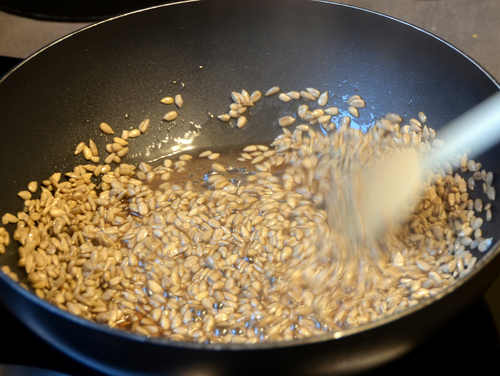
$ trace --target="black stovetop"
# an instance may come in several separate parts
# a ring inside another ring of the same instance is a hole
[[[500,338],[492,316],[485,300],[481,298],[456,316],[424,343],[419,345],[412,351],[403,357],[370,372],[369,375],[391,375],[411,371],[411,374],[437,374],[442,371],[447,375],[461,375],[471,371],[477,373],[480,366],[479,374],[498,374],[498,364],[497,360],[500,354]],[[14,364],[49,369],[77,376],[97,376],[102,374],[93,370],[87,366],[76,362],[50,345],[33,333],[4,307],[0,305],[0,327],[2,331],[4,345],[0,351],[0,364]],[[0,57],[0,77],[21,60],[13,58]],[[18,373],[11,371],[5,372],[0,368],[0,375],[31,375],[36,376],[49,374],[34,371],[30,373]]]

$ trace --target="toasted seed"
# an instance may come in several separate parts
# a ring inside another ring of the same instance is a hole
[[[210,153],[212,154],[208,155],[208,159],[211,160],[215,160],[219,158],[220,154],[218,153]]]
[[[125,140],[119,137],[114,137],[113,139],[114,143],[118,144],[122,146],[127,146],[128,144],[129,143]]]
[[[285,102],[289,102],[293,99],[291,97],[284,93],[280,93],[278,97],[281,101],[287,103]]]
[[[280,118],[279,121],[278,120],[280,126],[285,127],[289,126],[294,123],[296,119],[294,117],[290,116],[284,116]]]
[[[231,93],[231,97],[234,103],[237,103],[241,105],[243,103],[243,99],[240,93],[234,91]]]
[[[107,164],[108,164],[112,163],[115,159],[116,158],[116,154],[115,153],[111,153],[105,158],[104,162]]]
[[[228,122],[230,120],[231,116],[229,114],[225,113],[226,114],[221,114],[217,116],[218,119],[224,122]]]
[[[35,193],[37,191],[38,187],[38,182],[36,181],[32,181],[28,183],[27,187],[30,192]]]
[[[92,139],[89,139],[89,149],[90,149],[93,156],[98,156],[99,152],[98,153],[98,149],[95,143]]]
[[[174,98],[175,105],[179,108],[181,108],[183,106],[184,102],[183,98],[181,94],[176,94]]]
[[[111,126],[107,123],[103,122],[101,122],[99,126],[100,130],[104,133],[107,134],[113,134],[115,133]]]
[[[236,124],[238,128],[243,128],[247,123],[247,118],[244,116],[239,116],[237,120],[237,124]]]
[[[261,91],[257,90],[254,90],[250,96],[250,100],[252,104],[254,104],[260,100],[262,96],[262,95]]]
[[[138,129],[133,129],[129,131],[128,136],[128,137],[133,138],[135,138],[141,135],[141,131]]]
[[[300,93],[302,98],[307,100],[314,101],[316,100],[316,97],[309,92],[307,91],[302,90]]]
[[[167,121],[171,121],[175,120],[178,116],[178,113],[175,111],[169,111],[164,115],[163,120]]]
[[[495,188],[491,186],[487,186],[487,188],[486,193],[489,200],[493,201],[495,200],[496,194]]]
[[[83,155],[85,159],[89,160],[91,159],[93,155],[91,149],[87,146],[85,145],[83,149]]]
[[[299,92],[297,91],[290,91],[286,93],[287,96],[292,99],[297,100],[301,98],[299,97],[301,97]]]
[[[159,101],[164,104],[169,105],[174,103],[174,98],[170,96],[168,96],[163,98]]]
[[[12,214],[10,213],[5,213],[2,217],[2,224],[5,224],[3,225],[10,223],[16,223],[18,222],[18,218]]]
[[[267,96],[271,96],[278,93],[280,91],[280,87],[276,86],[274,86],[272,87],[266,91],[264,95]]]
[[[493,238],[489,238],[482,240],[478,245],[478,249],[479,251],[484,253],[485,252],[489,249],[493,241]]]
[[[201,152],[198,157],[200,158],[204,158],[210,156],[212,153],[212,151],[208,150],[204,150],[206,151]]]
[[[26,200],[30,200],[32,195],[31,196],[31,192],[27,190],[25,190],[18,192],[18,195],[21,199]]]
[[[323,115],[318,118],[318,122],[321,124],[325,124],[329,122],[331,118],[331,115]]]
[[[308,106],[304,104],[303,104],[298,107],[297,112],[298,116],[302,119],[304,119],[305,116],[308,111]]]
[[[241,94],[242,104],[245,106],[251,106],[252,104],[249,93],[244,89],[242,89]]]
[[[77,155],[81,153],[85,147],[85,143],[83,142],[79,142],[76,146],[74,154]]]
[[[128,153],[129,149],[128,147],[125,147],[120,150],[116,152],[116,155],[119,157],[123,157]]]
[[[320,91],[314,88],[306,88],[306,91],[310,93],[313,97],[318,98],[320,95],[321,94]]]
[[[353,106],[349,106],[348,108],[348,112],[352,115],[356,117],[359,117],[359,112],[357,108]]]
[[[222,164],[218,163],[213,163],[211,167],[212,169],[213,170],[219,172],[225,172],[226,170],[226,169]]]
[[[193,159],[192,155],[188,154],[183,154],[179,156],[179,160],[184,161],[188,161]]]
[[[330,115],[335,116],[339,114],[339,109],[336,107],[329,107],[325,109],[325,113]]]
[[[427,117],[424,112],[419,112],[418,114],[418,118],[421,123],[424,124],[427,122]]]
[[[138,128],[141,133],[145,133],[149,128],[150,123],[150,119],[146,118],[140,123]]]
[[[328,91],[324,91],[319,97],[317,103],[321,106],[325,106],[328,102]]]

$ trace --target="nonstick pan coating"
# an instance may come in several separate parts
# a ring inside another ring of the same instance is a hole
[[[436,129],[498,90],[498,86],[490,76],[468,57],[434,36],[402,22],[371,12],[333,3],[304,1],[220,0],[176,4],[144,10],[95,25],[59,41],[31,57],[9,74],[0,85],[0,108],[4,143],[0,151],[0,178],[3,183],[0,205],[2,211],[18,211],[22,205],[15,195],[28,181],[45,179],[52,172],[69,170],[78,162],[71,153],[78,142],[92,137],[102,149],[104,142],[97,125],[104,120],[119,129],[137,125],[145,116],[152,119],[151,131],[137,140],[133,149],[143,151],[128,161],[152,160],[173,153],[177,138],[191,139],[189,131],[200,130],[199,136],[184,144],[189,148],[225,149],[243,144],[269,142],[279,133],[278,125],[271,123],[286,110],[283,104],[274,98],[253,111],[248,127],[241,129],[224,127],[208,115],[222,113],[229,102],[229,93],[234,89],[263,90],[276,84],[287,90],[308,87],[332,90],[334,103],[341,104],[346,95],[361,94],[368,104],[358,122],[364,125],[389,111],[408,117],[424,110]],[[91,366],[110,373],[132,371],[186,374],[195,370],[222,374],[251,373],[260,368],[275,368],[277,372],[291,374],[318,374],[359,371],[387,361],[408,351],[448,317],[483,292],[498,274],[499,264],[496,245],[479,263],[476,271],[446,294],[404,314],[345,333],[339,338],[326,337],[283,344],[210,346],[174,343],[141,337],[92,323],[66,313],[37,298],[1,274],[1,300],[29,327],[56,347]],[[158,101],[163,95],[181,90],[186,102],[180,118],[172,128],[160,122],[166,108]],[[495,157],[499,151],[498,147],[481,157],[485,167],[499,175],[500,167]],[[0,260],[16,269],[16,251],[13,246]],[[496,219],[484,229],[495,239],[499,238],[499,227]]]

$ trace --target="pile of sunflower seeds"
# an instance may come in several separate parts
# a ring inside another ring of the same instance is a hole
[[[462,173],[472,175],[466,180],[451,168],[437,172],[409,220],[389,233],[373,250],[348,249],[348,239],[329,226],[325,203],[336,175],[353,165],[362,167],[381,154],[402,148],[415,148],[422,152],[440,146],[423,113],[405,125],[400,115],[388,114],[365,132],[349,127],[351,117],[343,116],[336,125],[331,118],[339,114],[338,107],[327,107],[328,93],[309,88],[280,94],[280,101],[302,100],[295,113],[278,119],[283,131],[271,145],[248,145],[236,156],[203,151],[196,157],[186,154],[164,160],[158,167],[142,162],[137,166],[120,162],[128,140],[145,132],[150,121],[143,121],[136,132],[128,131],[108,144],[105,164],[98,164],[99,154],[93,142],[78,144],[75,154],[83,153],[91,163],[77,166],[64,174],[57,172],[39,184],[32,182],[19,195],[24,201],[24,210],[16,215],[8,213],[1,218],[4,224],[15,223],[14,239],[19,243],[19,264],[26,270],[31,287],[38,296],[65,310],[88,319],[148,336],[161,336],[180,341],[252,343],[303,338],[356,326],[405,309],[437,293],[471,271],[476,261],[470,250],[487,251],[493,240],[482,236],[481,225],[492,218],[491,203],[470,197],[473,189],[481,186],[487,200],[494,200],[493,175],[481,168],[481,164],[463,157],[459,167]],[[243,110],[263,97],[259,90],[250,94],[233,92],[233,113],[218,116],[223,123],[234,117],[240,124]],[[356,117],[366,104],[360,96],[353,96],[347,100],[349,114]],[[192,165],[208,173],[195,180],[187,179],[186,169]],[[0,253],[10,240],[7,230],[0,228]],[[105,134],[113,135],[115,130],[103,122],[100,127]],[[279,93],[280,88],[274,87],[265,92],[264,98]],[[182,105],[181,100],[168,97],[162,103]],[[370,263],[354,255],[373,255]],[[298,119],[304,121],[292,130],[287,129]],[[1,269],[14,278],[18,278],[5,266]]]

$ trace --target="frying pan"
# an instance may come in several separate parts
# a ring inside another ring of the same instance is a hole
[[[251,143],[271,141],[280,131],[272,121],[287,111],[276,98],[265,101],[253,110],[249,124],[243,129],[225,127],[208,115],[222,113],[227,107],[231,90],[244,88],[248,90],[265,89],[277,84],[286,90],[308,87],[331,90],[333,102],[339,104],[346,95],[361,94],[369,104],[358,121],[364,125],[391,110],[407,117],[424,110],[436,129],[497,91],[500,86],[479,65],[449,44],[418,28],[379,14],[339,4],[305,1],[221,0],[216,1],[188,1],[139,11],[88,27],[47,47],[26,60],[7,75],[0,84],[0,112],[2,116],[4,143],[0,151],[1,210],[14,212],[22,208],[15,194],[31,179],[44,179],[52,172],[69,170],[78,162],[71,153],[78,142],[92,137],[102,149],[105,143],[97,125],[104,120],[117,129],[135,126],[146,117],[152,118],[151,131],[137,140],[133,149],[144,151],[131,156],[129,162],[152,160],[173,153],[179,139],[187,150],[208,147],[213,150]],[[409,310],[351,330],[298,341],[252,345],[212,345],[170,342],[166,339],[151,339],[86,321],[56,308],[1,274],[0,298],[7,307],[33,331],[60,350],[96,369],[109,374],[129,373],[183,375],[248,374],[270,368],[277,374],[313,375],[354,372],[369,369],[406,353],[460,309],[484,292],[500,270],[499,246],[497,242],[468,276],[441,294]],[[158,101],[163,95],[180,91],[185,99],[182,115],[172,127],[160,121],[166,108]],[[498,146],[480,158],[486,168],[499,175],[500,165],[495,157],[500,151]],[[18,272],[16,250],[12,246],[0,260]],[[496,239],[500,238],[499,219],[495,219],[483,230]],[[193,123],[197,124],[198,136],[193,138]]]

